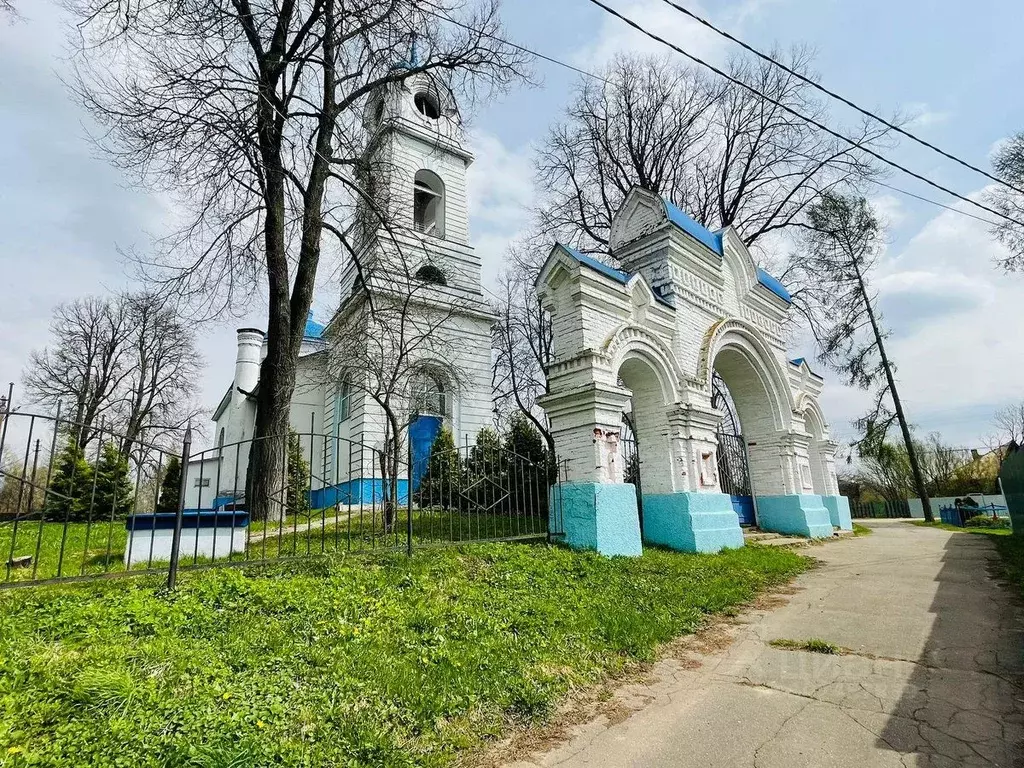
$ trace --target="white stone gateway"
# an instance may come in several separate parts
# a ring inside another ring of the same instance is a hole
[[[635,487],[625,483],[618,444],[624,412],[630,411],[637,438],[642,481],[643,541],[687,551],[711,551],[743,545],[742,532],[730,496],[722,492],[717,471],[718,428],[724,414],[712,405],[712,376],[717,371],[730,391],[746,444],[758,526],[763,530],[814,537],[830,537],[835,527],[851,529],[848,501],[839,495],[834,466],[835,449],[818,402],[823,382],[802,359],[787,360],[781,330],[791,308],[791,296],[777,280],[758,268],[733,227],[711,233],[673,205],[644,189],[632,189],[613,220],[610,247],[622,270],[614,269],[563,245],[555,245],[536,282],[542,303],[552,317],[554,346],[548,393],[543,400],[566,481],[553,497],[552,513],[570,546],[595,549],[606,554],[639,555],[642,544]]]

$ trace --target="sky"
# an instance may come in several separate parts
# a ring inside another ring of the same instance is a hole
[[[145,248],[173,215],[164,199],[135,187],[88,142],[89,120],[71,100],[61,79],[68,72],[62,13],[46,0],[16,0],[23,19],[12,24],[0,20],[0,315],[0,382],[18,381],[30,351],[46,344],[53,305],[85,295],[130,285],[123,251]],[[1024,71],[1024,50],[1019,45],[1016,0],[977,0],[969,5],[950,0],[685,0],[685,4],[756,47],[810,45],[823,83],[868,108],[913,115],[912,131],[983,168],[999,141],[1024,128],[1024,100],[1006,95],[1006,77]],[[891,336],[889,344],[909,418],[921,433],[939,431],[949,444],[984,446],[993,436],[992,416],[999,407],[1024,399],[1024,339],[1019,318],[1024,294],[1024,275],[1005,275],[993,265],[1001,250],[981,222],[880,187],[871,200],[890,223],[888,248],[873,279]],[[527,227],[534,193],[532,153],[565,105],[578,74],[539,60],[537,86],[518,89],[467,114],[475,163],[470,170],[470,209],[473,243],[483,259],[485,280],[494,280],[508,243]],[[504,0],[503,16],[511,40],[584,69],[598,67],[619,51],[668,52],[585,0]],[[658,0],[607,0],[626,15],[713,63],[725,62],[735,48]],[[232,376],[236,319],[197,328],[205,362],[200,401],[212,411]],[[977,199],[987,180],[906,141],[890,156],[931,178]],[[836,439],[852,439],[851,421],[866,410],[869,398],[817,367],[827,380],[822,403]],[[967,206],[896,172],[886,183],[962,210]],[[323,279],[313,308],[323,320],[339,299],[328,276]],[[264,306],[244,307],[245,324],[261,324]],[[794,338],[793,356],[815,356],[804,340]],[[838,106],[833,110],[839,122],[853,117]]]

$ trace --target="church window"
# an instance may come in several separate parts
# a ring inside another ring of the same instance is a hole
[[[437,175],[427,170],[420,170],[415,174],[414,185],[414,203],[413,207],[414,221],[414,227],[417,231],[440,238],[444,236],[444,188],[443,183]]]
[[[421,370],[415,374],[412,382],[411,407],[414,413],[420,415],[431,415],[445,417],[450,416],[450,393],[443,377],[431,370]]]
[[[435,265],[427,263],[423,265],[416,271],[415,275],[417,279],[423,282],[443,286],[447,286],[447,280],[443,271]]]
[[[335,407],[336,419],[335,417],[336,424],[346,421],[349,417],[350,411],[351,389],[349,382],[345,381],[341,385],[340,389],[336,397]]]
[[[219,450],[218,455],[222,452],[223,447],[225,443],[225,428],[222,427],[219,432],[218,441],[217,445]]]
[[[414,104],[418,112],[426,117],[435,120],[440,119],[440,106],[435,95],[428,91],[420,91],[415,94],[414,99]]]

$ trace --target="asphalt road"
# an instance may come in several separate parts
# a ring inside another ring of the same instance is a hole
[[[605,766],[794,768],[801,766],[1023,766],[1024,718],[1024,611],[1008,589],[989,576],[989,564],[996,556],[988,537],[921,528],[894,521],[876,521],[871,535],[806,550],[823,561],[822,566],[801,576],[786,606],[752,611],[728,631],[733,641],[721,650],[699,658],[700,666],[671,658],[657,663],[651,683],[624,687],[615,695],[630,715],[601,718],[573,729],[571,737],[553,750],[513,764],[515,768]],[[767,644],[776,638],[800,641],[815,638],[849,650],[843,656],[780,649]]]

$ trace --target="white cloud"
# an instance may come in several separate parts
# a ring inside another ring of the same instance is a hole
[[[891,194],[883,194],[868,200],[871,206],[884,225],[890,229],[898,228],[906,221],[907,215],[905,208],[901,199]]]
[[[924,102],[909,103],[905,108],[909,118],[908,128],[926,128],[945,123],[949,121],[953,116],[951,112],[938,110],[934,109]]]
[[[659,0],[631,0],[616,8],[626,17],[696,56],[716,64],[725,63],[731,46],[725,39]],[[574,63],[585,68],[597,68],[607,63],[618,53],[648,53],[677,55],[671,49],[630,27],[618,18],[605,14],[599,33],[594,40],[576,52],[573,58]],[[735,7],[728,15],[734,29],[744,20],[757,13],[766,0],[748,0]],[[691,3],[690,7],[697,14],[707,17],[706,11],[698,4]]]
[[[894,333],[886,347],[898,366],[899,389],[911,420],[925,432],[939,430],[949,441],[978,446],[991,431],[991,414],[1001,405],[1023,398],[1020,382],[1024,377],[1024,335],[1017,333],[1024,276],[1002,274],[994,265],[1004,248],[991,238],[984,224],[952,211],[943,211],[925,224],[902,250],[881,264],[872,284],[878,291],[886,322]],[[868,408],[868,395],[839,385],[831,375],[823,401],[837,432],[850,436],[849,422]]]
[[[467,173],[467,188],[473,245],[482,261],[483,281],[486,286],[493,289],[496,278],[504,263],[507,246],[528,228],[535,197],[535,191],[529,146],[510,151],[495,135],[478,133],[471,137],[470,144],[477,158]]]

